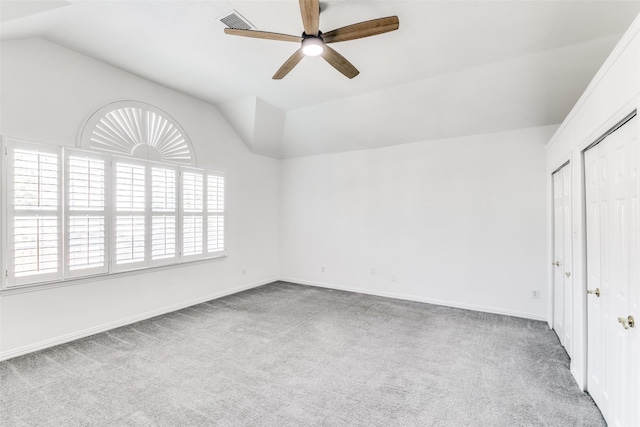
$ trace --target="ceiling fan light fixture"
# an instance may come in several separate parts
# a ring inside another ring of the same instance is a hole
[[[324,51],[324,44],[323,40],[319,37],[315,36],[306,36],[301,43],[302,47],[302,51],[305,56],[312,57],[316,57],[321,55]]]
[[[273,75],[272,79],[279,80],[285,77],[305,56],[314,57],[320,56],[339,72],[349,79],[356,77],[360,72],[344,57],[329,46],[330,43],[343,42],[372,36],[396,30],[399,28],[399,20],[397,16],[390,16],[352,24],[324,33],[319,29],[319,20],[322,7],[320,0],[298,0],[304,30],[301,36],[245,29],[225,28],[224,32],[231,35],[281,41],[301,42],[301,46],[293,53]]]

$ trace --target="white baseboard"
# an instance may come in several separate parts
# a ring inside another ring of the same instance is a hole
[[[143,313],[137,315],[89,328],[21,347],[4,352],[0,352],[0,361],[6,360],[12,358],[58,345],[127,325],[181,309],[215,299],[268,284],[278,280],[276,277],[272,279],[264,280],[211,294]]]
[[[516,311],[484,306],[462,303],[454,301],[420,297],[413,295],[388,292],[366,289],[337,285],[292,278],[281,277],[279,280],[297,284],[313,286],[358,293],[397,299],[406,300],[463,309],[488,313],[505,315],[535,320],[546,321],[546,316],[537,314]]]

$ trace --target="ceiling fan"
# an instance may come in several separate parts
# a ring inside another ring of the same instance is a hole
[[[319,25],[320,7],[319,0],[299,0],[300,9],[304,28],[303,36],[298,36],[261,31],[225,28],[225,33],[232,35],[282,41],[301,42],[301,46],[280,68],[271,78],[276,79],[282,79],[301,61],[304,56],[322,56],[327,62],[344,75],[350,79],[358,75],[359,71],[343,56],[326,44],[358,39],[397,30],[399,26],[399,20],[397,16],[391,16],[358,23],[339,28],[326,33],[319,32]]]

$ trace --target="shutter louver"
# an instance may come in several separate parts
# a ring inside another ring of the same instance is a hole
[[[14,265],[15,277],[21,277],[31,275],[57,272],[58,264],[58,219],[54,217],[49,218],[37,216],[14,217],[14,247],[15,251],[14,260]]]
[[[151,179],[152,183],[151,196],[151,208],[152,212],[151,227],[151,259],[154,265],[165,264],[177,260],[176,245],[176,232],[177,202],[176,197],[177,179],[177,173],[175,169],[165,167],[155,166],[151,168]]]
[[[68,253],[69,261],[69,269],[72,270],[105,267],[105,244],[104,240],[105,230],[104,226],[105,222],[103,217],[89,216],[70,216],[68,224],[69,234],[69,249]]]
[[[61,228],[60,217],[61,213],[60,168],[60,159],[58,149],[31,144],[16,143],[8,143],[9,155],[8,218],[8,235],[9,253],[14,254],[9,259],[9,285],[18,285],[58,279],[62,277],[60,265],[61,249],[61,240],[59,234]]]
[[[138,262],[143,262],[145,259],[145,217],[141,215],[139,216],[124,216],[118,215],[116,221],[116,264],[124,264]]]
[[[13,176],[14,191],[12,201],[16,209],[47,211],[57,211],[59,197],[58,186],[58,155],[36,151],[16,149],[14,153]]]
[[[124,163],[119,161],[116,165],[116,211],[129,211],[144,212],[145,206],[145,166],[140,164]]]
[[[121,271],[126,269],[137,268],[145,265],[146,259],[146,220],[145,216],[146,196],[146,166],[140,162],[130,162],[119,158],[115,163],[115,202],[116,206],[115,231],[115,270]]]
[[[182,176],[182,206],[183,215],[182,222],[183,256],[188,257],[199,256],[203,254],[203,236],[204,232],[203,209],[204,202],[203,175],[201,172],[183,171]]]
[[[189,215],[184,217],[183,224],[183,255],[187,256],[198,255],[202,253],[202,246],[203,238],[202,240],[203,228],[202,217],[200,216]]]
[[[207,175],[207,252],[210,253],[224,251],[224,177],[219,175]]]
[[[69,151],[66,164],[67,176],[66,184],[67,188],[66,198],[67,202],[67,229],[66,234],[68,275],[74,277],[107,272],[106,251],[106,242],[105,165],[104,159],[94,154]]]
[[[159,160],[176,164],[190,165],[195,163],[191,145],[186,134],[181,128],[178,123],[165,113],[150,105],[138,102],[122,101],[108,104],[94,113],[87,123],[83,133],[81,142],[83,147],[105,151],[118,155],[133,156],[148,160]]]
[[[224,217],[217,215],[210,215],[208,218],[208,253],[223,251],[224,249]]]
[[[176,240],[175,231],[176,226],[175,221],[175,216],[158,216],[154,215],[152,218],[152,259],[157,260],[169,258],[175,258],[176,253],[175,240]]]

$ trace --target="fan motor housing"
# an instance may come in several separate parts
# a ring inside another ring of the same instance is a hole
[[[302,52],[306,56],[313,57],[322,55],[324,51],[324,41],[321,35],[320,31],[317,36],[313,35],[309,35],[304,32],[302,34],[303,39],[301,43]]]

